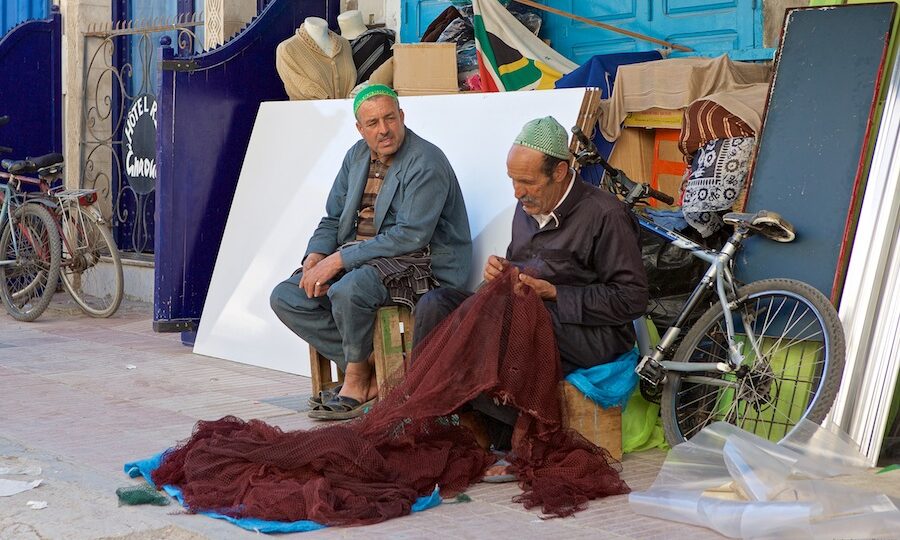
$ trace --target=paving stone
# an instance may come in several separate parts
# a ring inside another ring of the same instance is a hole
[[[33,492],[22,494],[23,500],[48,499],[48,509],[32,512],[13,496],[0,501],[0,536],[63,538],[127,538],[133,540],[170,537],[177,540],[260,537],[221,521],[184,513],[173,507],[116,507],[114,488],[139,483],[121,472],[125,462],[150,457],[188,438],[197,420],[236,415],[245,419],[260,418],[286,431],[317,428],[326,424],[309,419],[304,410],[311,386],[309,378],[193,354],[175,334],[157,334],[152,331],[151,306],[128,303],[111,319],[92,319],[66,307],[49,311],[35,324],[19,323],[0,316],[0,454],[43,465],[45,484]],[[616,540],[666,538],[701,540],[721,537],[708,530],[635,515],[623,495],[589,503],[586,510],[566,519],[542,519],[538,509],[527,510],[511,499],[521,491],[515,483],[499,485],[481,483],[467,490],[472,502],[451,504],[372,526],[337,528],[286,536],[293,538],[417,539],[514,538],[518,540],[551,538]],[[653,482],[666,452],[651,451],[624,456],[622,475],[633,489],[645,489]]]

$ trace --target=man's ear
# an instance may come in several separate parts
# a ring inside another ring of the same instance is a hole
[[[568,177],[569,167],[569,163],[567,159],[558,163],[557,164],[554,170],[554,182],[562,182]]]
[[[356,125],[356,127],[360,135],[363,136],[363,131],[361,123],[357,120]]]

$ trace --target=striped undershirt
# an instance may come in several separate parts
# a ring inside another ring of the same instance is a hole
[[[376,201],[389,167],[389,163],[384,163],[373,155],[370,159],[367,181],[360,204],[357,216],[357,234],[356,239],[360,241],[373,238],[376,234],[374,221]]]

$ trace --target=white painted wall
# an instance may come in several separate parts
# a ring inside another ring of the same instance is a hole
[[[268,304],[271,290],[299,266],[309,239],[324,212],[325,200],[347,149],[359,139],[349,100],[265,102],[260,108],[246,155],[203,312],[194,352],[210,356],[309,376],[308,346],[278,321]],[[523,124],[537,116],[553,115],[565,126],[574,125],[584,92],[579,89],[524,92],[405,97],[401,98],[408,128],[442,148],[457,174],[466,203],[474,245],[474,259],[469,285],[477,284],[487,255],[506,253],[515,201],[505,165],[508,149]],[[448,115],[447,111],[465,111],[464,117]]]

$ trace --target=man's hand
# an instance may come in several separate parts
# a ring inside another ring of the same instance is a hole
[[[343,268],[343,264],[341,255],[338,251],[326,257],[320,254],[310,254],[304,262],[304,271],[299,286],[303,288],[309,298],[314,298],[324,295],[328,289],[327,282],[339,273]],[[313,255],[317,256],[319,260],[309,261]]]
[[[508,264],[508,261],[500,257],[494,255],[490,255],[483,271],[483,277],[485,281],[491,281],[501,274]]]
[[[315,265],[326,257],[326,255],[321,253],[309,253],[302,263],[302,269],[304,274],[308,273]]]
[[[556,301],[557,296],[557,291],[555,286],[548,281],[534,278],[523,273],[520,273],[518,277],[521,282],[533,288],[538,295],[544,300]]]

